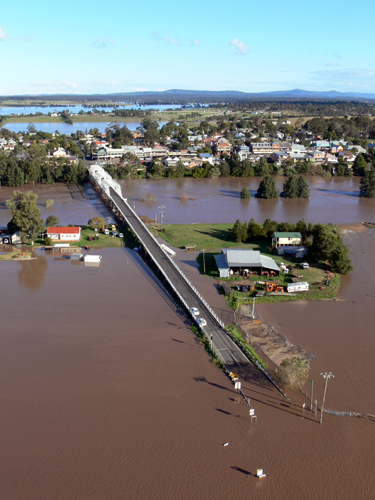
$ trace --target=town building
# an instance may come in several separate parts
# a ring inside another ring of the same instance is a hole
[[[81,227],[48,227],[44,234],[44,237],[48,237],[55,241],[79,241],[81,238]]]

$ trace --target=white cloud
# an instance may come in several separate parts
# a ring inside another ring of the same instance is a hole
[[[179,46],[180,44],[180,42],[179,41],[169,37],[167,32],[161,33],[159,32],[161,31],[153,31],[152,34],[155,39],[156,40],[160,41],[164,41],[170,44]]]
[[[193,45],[198,46],[200,46],[200,42],[196,39],[193,41]]]
[[[341,65],[335,62],[328,62],[324,64],[326,65],[324,66],[328,66],[335,67],[339,66]]]
[[[230,45],[235,47],[237,48],[236,53],[238,55],[244,55],[249,52],[249,47],[235,38],[230,43]]]
[[[71,88],[72,88],[76,89],[77,87],[77,83],[73,82],[65,82],[65,85]]]
[[[114,45],[114,41],[113,38],[99,38],[93,41],[92,41],[90,46],[93,48],[100,49],[105,49],[109,47],[109,45]]]
[[[10,40],[10,38],[8,34],[2,30],[1,26],[0,29],[0,41]]]

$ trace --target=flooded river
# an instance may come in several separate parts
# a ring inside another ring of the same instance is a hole
[[[243,379],[243,387],[257,413],[258,423],[250,423],[248,409],[223,374],[212,365],[190,331],[185,318],[176,313],[173,303],[136,254],[128,249],[102,249],[103,261],[99,269],[73,263],[61,255],[37,250],[37,259],[29,262],[0,262],[3,291],[0,307],[2,326],[0,333],[0,456],[0,499],[135,499],[224,499],[231,498],[280,499],[347,498],[372,499],[375,483],[373,473],[375,423],[366,420],[325,415],[321,426],[312,414],[291,406],[253,369]],[[355,271],[344,282],[342,293],[347,302],[307,302],[258,306],[264,320],[271,322],[279,331],[317,356],[312,368],[316,397],[322,401],[323,381],[320,372],[331,371],[336,375],[328,384],[326,407],[335,410],[375,413],[375,384],[372,379],[373,353],[375,231],[360,227],[347,227],[346,241],[349,245]],[[40,187],[39,196],[56,199],[52,211],[66,222],[81,223],[105,211],[88,185],[79,200],[64,186]],[[183,270],[216,310],[226,309],[212,282],[199,276],[194,262],[195,254],[179,251],[177,257]],[[332,213],[332,223],[345,218],[346,199],[355,197],[327,192],[329,205],[343,204]],[[214,221],[218,222],[225,198],[215,192],[205,203],[217,206]],[[325,209],[310,200],[306,219],[316,221]],[[241,217],[233,207],[240,206],[240,200],[228,197],[231,221]],[[363,214],[346,207],[346,223]],[[268,477],[262,482],[254,477],[258,467],[263,467]],[[347,180],[343,191],[356,192],[356,180]],[[135,199],[141,183],[130,183]],[[1,203],[8,195],[7,188],[0,188]],[[1,225],[7,221],[8,213],[3,207]],[[277,209],[273,218],[280,221],[283,212]],[[175,201],[181,215],[185,212],[179,200]],[[258,208],[257,220],[264,220],[264,213]],[[137,210],[143,214],[145,205],[138,203]],[[171,219],[179,216],[170,210]]]

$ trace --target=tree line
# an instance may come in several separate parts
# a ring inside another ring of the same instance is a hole
[[[310,256],[320,262],[327,262],[335,272],[346,274],[353,270],[348,252],[348,248],[344,243],[341,235],[339,229],[332,225],[328,225],[307,223],[303,218],[295,224],[289,223],[280,223],[267,219],[261,224],[256,223],[253,218],[247,223],[243,223],[239,220],[236,221],[231,231],[233,240],[237,243],[248,242],[257,242],[263,240],[270,241],[274,232],[300,232],[302,237],[302,245],[308,248]]]

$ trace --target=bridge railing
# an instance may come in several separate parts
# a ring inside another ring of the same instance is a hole
[[[208,311],[216,322],[224,329],[225,325],[221,319],[217,315],[198,291],[182,271],[178,265],[173,261],[171,257],[164,252],[161,248],[159,243],[153,234],[151,233],[135,211],[133,210],[124,198],[120,195],[123,200],[126,204],[128,208],[137,219],[139,222],[148,232],[151,237],[161,250],[165,256],[171,263],[187,284],[194,292],[200,300],[205,306]],[[137,233],[137,236],[140,240],[145,245],[141,238]],[[150,253],[150,249],[147,249],[149,253]],[[115,202],[111,197],[112,201]],[[119,208],[117,204],[115,205]]]

